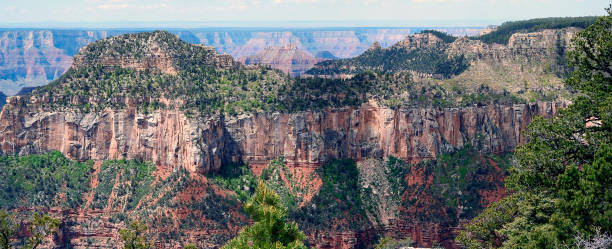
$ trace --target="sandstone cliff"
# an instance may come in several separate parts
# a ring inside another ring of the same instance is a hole
[[[554,103],[519,104],[512,106],[495,106],[441,109],[433,108],[394,110],[366,105],[359,108],[328,109],[323,111],[311,111],[288,114],[279,113],[246,115],[235,118],[214,117],[202,120],[189,119],[179,110],[162,110],[149,114],[138,114],[133,107],[122,110],[106,110],[102,112],[85,114],[73,111],[47,112],[25,104],[29,100],[23,97],[10,97],[7,104],[0,114],[0,147],[4,153],[13,154],[37,153],[58,150],[74,159],[83,160],[103,160],[125,158],[141,158],[164,167],[182,167],[194,172],[209,172],[230,161],[241,161],[255,165],[266,165],[272,159],[283,156],[292,164],[299,166],[317,166],[333,158],[353,158],[358,160],[367,158],[392,156],[411,161],[433,158],[441,152],[451,151],[469,142],[479,142],[483,152],[499,152],[510,151],[521,142],[521,132],[535,115],[552,116],[564,104]]]

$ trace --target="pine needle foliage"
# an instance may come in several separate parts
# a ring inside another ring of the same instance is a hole
[[[303,242],[305,238],[295,222],[287,222],[287,209],[282,205],[280,197],[261,180],[259,181],[254,195],[246,202],[245,209],[255,223],[243,229],[238,236],[226,244],[222,249],[240,249],[244,248],[263,249],[305,249]]]

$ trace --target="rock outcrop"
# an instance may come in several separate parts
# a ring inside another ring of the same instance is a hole
[[[102,161],[111,159],[138,158],[153,162],[160,167],[182,167],[192,172],[200,171],[205,172],[219,168],[224,159],[219,156],[229,155],[223,151],[223,147],[228,143],[224,128],[218,117],[207,120],[190,120],[179,110],[162,110],[148,115],[138,114],[136,108],[131,107],[121,110],[107,109],[98,113],[62,112],[45,112],[38,109],[26,108],[24,97],[8,97],[7,105],[0,114],[2,141],[0,147],[4,153],[21,155],[58,150],[73,159]]]
[[[138,114],[136,108],[130,107],[123,110],[108,109],[98,113],[81,113],[73,111],[47,111],[27,106],[26,102],[34,100],[23,97],[9,97],[8,102],[0,114],[0,147],[5,154],[24,154],[59,150],[71,158],[79,160],[103,160],[125,158],[141,158],[163,167],[182,167],[194,172],[209,172],[230,161],[241,161],[255,165],[267,165],[270,160],[284,156],[289,164],[315,167],[333,158],[352,158],[358,160],[367,158],[392,156],[411,161],[433,158],[439,153],[451,151],[468,143],[479,144],[483,152],[500,152],[509,151],[522,142],[521,133],[532,118],[537,115],[552,116],[564,104],[541,102],[532,104],[502,105],[461,108],[431,108],[395,110],[365,105],[359,108],[344,108],[292,113],[253,114],[230,118],[221,116],[189,120],[180,110],[160,110],[150,114]]]

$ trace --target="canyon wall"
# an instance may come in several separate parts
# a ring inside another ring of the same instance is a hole
[[[566,104],[555,102],[458,108],[422,108],[395,110],[378,107],[373,103],[365,104],[358,108],[341,108],[293,113],[274,113],[245,115],[234,117],[188,117],[179,110],[158,110],[148,114],[138,113],[134,103],[128,102],[125,109],[114,110],[109,109],[96,113],[79,113],[74,111],[46,110],[38,107],[39,100],[17,96],[8,98],[7,104],[0,114],[0,147],[3,153],[23,155],[58,150],[71,159],[102,161],[110,159],[136,158],[154,162],[160,172],[174,172],[184,169],[194,178],[205,183],[209,181],[200,175],[220,168],[226,163],[240,161],[247,163],[256,174],[266,167],[271,160],[282,157],[293,174],[308,179],[315,177],[309,184],[316,185],[316,169],[333,158],[351,158],[357,161],[361,176],[375,176],[368,181],[379,183],[389,180],[389,176],[367,171],[381,171],[380,158],[391,156],[413,162],[434,158],[441,153],[451,152],[470,143],[483,153],[498,153],[510,151],[523,140],[521,133],[535,115],[551,116]],[[432,246],[436,241],[448,248],[459,248],[454,240],[458,227],[468,221],[449,214],[445,202],[431,193],[439,193],[440,183],[434,181],[438,176],[426,165],[416,165],[405,179],[409,187],[396,201],[385,191],[376,192],[382,202],[380,220],[372,221],[371,228],[352,230],[330,228],[305,230],[309,243],[317,248],[352,248],[373,243],[382,234],[411,238],[420,246]],[[62,218],[66,223],[64,243],[69,243],[78,248],[85,248],[91,238],[95,238],[100,248],[111,248],[105,238],[112,235],[115,242],[117,227],[109,217],[119,213],[88,209],[84,206],[82,211],[66,210]],[[482,158],[477,167],[481,168],[470,182],[490,187],[477,190],[482,207],[505,196],[503,182],[506,173],[492,162]],[[226,239],[234,236],[240,226],[233,221],[231,233],[223,229],[217,230],[203,223],[201,230],[184,230],[189,237],[223,233]],[[82,217],[101,216],[106,217],[99,222],[101,227],[93,232],[73,220],[88,221]],[[201,194],[210,192],[215,186],[202,185],[188,191],[198,197],[182,197],[182,192],[175,195],[187,200],[199,200]],[[162,237],[168,226],[155,227],[154,234]],[[219,215],[220,210],[201,212],[204,217]],[[461,205],[451,208],[452,213],[461,214]],[[180,248],[180,244],[166,245],[157,248]],[[219,240],[210,246],[222,244],[226,240]],[[197,218],[202,222],[210,218]]]
[[[359,160],[372,157],[376,158],[392,156],[409,161],[417,161],[434,158],[441,152],[449,152],[468,143],[472,143],[484,152],[501,152],[510,151],[518,144],[522,142],[521,133],[533,117],[537,115],[551,116],[565,104],[540,102],[535,104],[497,105],[482,107],[454,108],[419,108],[403,110],[393,110],[365,104],[359,108],[330,109],[320,112],[304,112],[293,114],[255,114],[249,117],[228,119],[225,125],[233,140],[237,143],[241,159],[251,164],[266,164],[271,160],[283,155],[288,162],[300,165],[318,165],[334,158],[350,158]]]
[[[25,87],[33,87],[43,85],[52,80],[56,79],[70,67],[72,62],[72,56],[76,54],[80,48],[96,40],[125,32],[117,31],[51,30],[5,29],[0,31],[0,90],[9,95],[14,95],[21,89]]]
[[[149,114],[138,114],[133,104],[127,103],[128,108],[120,110],[107,110],[97,113],[81,113],[73,111],[51,111],[33,107],[39,100],[22,97],[9,97],[7,103],[0,114],[0,148],[6,154],[26,154],[58,150],[73,159],[84,160],[103,160],[125,158],[140,158],[163,167],[183,167],[192,172],[209,172],[230,161],[240,161],[254,165],[267,165],[270,160],[283,156],[289,164],[301,166],[316,166],[334,158],[352,158],[358,160],[366,158],[392,156],[411,161],[433,158],[439,153],[451,151],[468,143],[478,146],[484,152],[502,152],[509,151],[522,142],[521,133],[532,118],[537,115],[551,116],[565,104],[544,102],[530,104],[500,105],[460,108],[421,108],[402,110],[393,110],[365,104],[358,108],[327,109],[322,111],[309,111],[289,114],[285,113],[256,114],[231,117],[188,118],[179,110],[159,110]]]
[[[420,31],[425,28],[344,28],[296,29],[262,29],[211,28],[207,29],[178,29],[170,31],[186,41],[195,44],[202,44],[215,47],[220,53],[226,53],[238,58],[254,55],[263,51],[268,47],[280,47],[292,44],[313,55],[323,52],[329,52],[335,56],[344,58],[358,55],[367,49],[373,42],[378,41],[385,47],[403,39],[406,35]],[[134,32],[151,31],[142,29],[97,29],[85,30],[41,29],[0,29],[0,90],[8,95],[16,95],[23,87],[34,87],[44,85],[57,78],[70,67],[74,55],[78,52],[80,48],[94,41],[111,36]],[[447,32],[457,34],[476,34],[480,28],[459,28],[441,28]]]
[[[0,29],[0,90],[8,95],[16,95],[23,87],[34,87],[44,85],[57,78],[71,66],[73,56],[78,52],[80,48],[94,41],[116,35],[146,31],[137,29],[80,30],[6,29]],[[173,30],[172,32],[190,43],[214,46],[221,52],[229,54],[237,58],[256,54],[269,46],[278,46],[287,45],[291,43],[296,44],[314,54],[321,51],[328,51],[337,56],[354,56],[364,51],[374,41],[379,41],[389,46],[415,30],[408,29],[356,29],[344,28],[335,31],[317,30],[261,30],[253,29],[235,30],[211,29]]]

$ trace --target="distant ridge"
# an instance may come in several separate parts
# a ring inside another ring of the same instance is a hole
[[[331,60],[334,59],[338,59],[338,57],[337,57],[330,52],[328,51],[319,51],[315,56],[316,58],[327,59]]]
[[[524,33],[535,32],[547,29],[559,29],[572,27],[581,28],[585,28],[594,23],[597,19],[597,17],[553,17],[549,18],[540,18],[527,20],[506,22],[487,33],[479,36],[472,37],[472,39],[480,40],[489,44],[495,43],[502,44],[508,44],[508,41],[511,36],[516,33]]]

